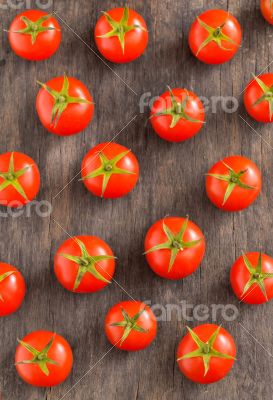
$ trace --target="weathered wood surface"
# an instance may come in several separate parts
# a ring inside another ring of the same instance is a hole
[[[63,38],[61,48],[53,58],[40,63],[31,63],[18,58],[9,49],[6,33],[1,32],[0,66],[1,98],[0,117],[1,125],[0,152],[15,150],[25,152],[36,160],[41,170],[42,184],[39,199],[52,201],[53,211],[50,217],[41,219],[38,215],[0,218],[0,259],[19,267],[26,277],[28,291],[24,305],[16,315],[0,320],[1,343],[0,350],[0,370],[1,400],[57,400],[61,399],[88,400],[139,400],[272,399],[273,381],[272,355],[273,347],[272,303],[251,308],[237,302],[229,287],[229,268],[242,251],[262,250],[273,256],[272,231],[273,217],[270,207],[273,196],[272,176],[273,172],[271,127],[254,123],[245,114],[240,93],[254,72],[269,71],[268,65],[272,60],[272,28],[260,16],[258,0],[128,0],[128,4],[142,14],[148,23],[150,34],[149,46],[145,55],[135,62],[127,65],[111,65],[112,72],[62,22]],[[223,325],[233,334],[238,346],[238,359],[230,375],[219,383],[205,387],[193,384],[180,374],[175,361],[176,347],[185,330],[186,321],[177,321],[176,314],[169,322],[160,322],[157,339],[147,351],[129,354],[113,350],[97,363],[110,347],[103,333],[103,321],[108,308],[118,301],[129,298],[128,294],[134,298],[161,304],[177,304],[184,299],[193,304],[235,304],[239,310],[238,320]],[[159,139],[147,123],[148,109],[141,115],[139,111],[139,96],[146,91],[158,96],[167,85],[187,87],[202,96],[236,96],[240,101],[239,111],[229,115],[218,107],[216,114],[208,110],[206,126],[198,136],[183,144],[169,144]],[[167,214],[189,216],[204,230],[207,242],[207,251],[201,267],[195,274],[180,282],[169,282],[156,277],[149,269],[142,254],[144,234],[152,223]],[[125,291],[116,284],[95,295],[74,295],[65,291],[57,282],[53,273],[53,256],[57,248],[68,234],[95,234],[105,239],[119,258],[115,278]],[[136,114],[137,118],[123,130],[116,141],[132,149],[139,158],[142,172],[139,183],[130,196],[116,201],[103,201],[88,194],[83,185],[75,179],[54,199],[55,195],[78,173],[83,155],[96,143],[112,139]],[[87,131],[73,137],[59,138],[47,133],[40,124],[35,111],[36,79],[45,81],[65,72],[82,80],[90,88],[96,103],[95,118]],[[20,380],[13,365],[16,339],[35,329],[51,329],[65,336],[73,348],[75,359],[73,373],[62,386],[48,390],[32,388]],[[237,214],[222,213],[210,204],[204,193],[204,175],[209,167],[220,158],[232,154],[245,154],[259,165],[264,176],[263,192],[252,208]],[[187,33],[194,16],[206,8],[225,8],[238,17],[244,30],[243,46],[233,60],[225,65],[212,67],[201,64],[191,56],[187,43]],[[108,0],[55,0],[52,9],[95,50],[91,32],[100,13],[121,3]],[[18,10],[0,9],[2,26],[7,27]],[[89,374],[64,397],[65,393],[93,366]],[[261,136],[262,140],[241,118],[241,114]],[[131,87],[135,94],[115,75],[113,70]]]

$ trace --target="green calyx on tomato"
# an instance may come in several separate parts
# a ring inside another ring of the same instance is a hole
[[[99,280],[108,283],[112,283],[100,274],[96,268],[96,263],[102,262],[102,261],[115,258],[114,256],[103,255],[95,256],[90,255],[87,250],[83,242],[79,238],[74,238],[75,242],[77,243],[80,248],[81,252],[81,256],[75,256],[68,254],[64,254],[62,253],[59,255],[69,260],[78,264],[78,270],[76,278],[74,284],[73,290],[77,290],[85,274],[88,273],[92,274],[95,278]]]
[[[30,360],[24,360],[16,363],[17,365],[20,364],[37,364],[43,373],[47,376],[49,376],[49,371],[47,365],[48,364],[58,365],[58,363],[52,359],[48,358],[48,353],[50,349],[51,348],[55,338],[55,335],[53,335],[48,344],[40,351],[39,351],[27,343],[22,341],[18,339],[19,344],[29,351],[33,356],[34,357]]]
[[[247,169],[240,171],[236,173],[232,168],[223,161],[221,162],[225,165],[228,170],[228,175],[209,173],[207,175],[226,182],[228,183],[225,193],[222,205],[224,205],[230,196],[235,187],[237,186],[244,189],[250,190],[254,190],[256,188],[254,187],[246,184],[241,181],[241,177],[247,172]]]
[[[15,172],[14,165],[14,154],[12,151],[9,163],[9,168],[7,172],[4,172],[0,171],[0,177],[5,180],[0,184],[0,192],[9,186],[12,185],[17,192],[26,200],[28,201],[29,200],[23,188],[20,183],[19,184],[18,178],[25,174],[25,173],[28,169],[32,167],[32,165],[30,165],[20,170],[16,171]]]
[[[171,100],[171,107],[165,110],[154,114],[151,118],[155,116],[165,116],[170,115],[172,118],[171,125],[170,123],[170,128],[174,128],[180,120],[181,119],[191,122],[196,123],[203,123],[205,122],[197,119],[195,119],[191,118],[186,112],[186,107],[189,99],[189,95],[187,91],[186,90],[186,95],[184,99],[182,101],[178,101],[174,95],[172,90],[168,85],[167,87],[168,89],[170,94]]]
[[[115,174],[135,174],[135,172],[134,172],[117,167],[116,164],[128,154],[131,150],[127,150],[127,151],[121,153],[111,159],[108,159],[104,153],[102,151],[98,153],[101,162],[101,166],[95,170],[91,172],[79,180],[86,180],[91,178],[95,178],[99,176],[103,176],[103,180],[102,187],[101,197],[103,197],[109,181],[112,175]]]
[[[52,96],[54,100],[54,104],[52,110],[52,114],[51,123],[56,127],[57,124],[63,112],[65,111],[69,104],[92,104],[92,102],[83,98],[69,96],[69,79],[65,74],[64,76],[63,86],[60,92],[54,90],[45,84],[41,82],[37,81],[38,84],[44,89]]]
[[[256,81],[262,90],[264,94],[258,99],[256,101],[253,105],[254,106],[261,103],[261,102],[266,101],[268,102],[269,108],[270,120],[272,119],[273,111],[273,85],[270,87],[267,86],[262,80],[255,76],[254,77],[255,81]]]
[[[161,244],[156,245],[144,253],[145,254],[160,250],[167,249],[171,251],[171,255],[168,269],[168,273],[170,272],[177,256],[180,251],[183,251],[188,248],[191,248],[198,244],[202,239],[202,238],[193,241],[187,242],[182,239],[186,231],[188,222],[188,216],[184,221],[180,231],[176,234],[174,234],[163,221],[163,228],[164,232],[168,239],[167,241]]]
[[[120,341],[120,347],[122,344],[126,339],[129,335],[132,330],[142,333],[146,333],[148,331],[138,325],[137,322],[139,318],[145,310],[145,307],[131,318],[123,308],[121,308],[121,310],[124,320],[119,322],[113,323],[112,322],[111,326],[123,327],[124,328],[124,332]]]
[[[242,297],[244,297],[246,293],[252,285],[256,285],[260,288],[266,299],[267,302],[269,300],[268,299],[264,284],[264,280],[266,279],[273,278],[273,273],[266,273],[262,271],[262,253],[260,252],[257,265],[255,268],[251,263],[245,254],[243,254],[243,259],[246,267],[250,274],[250,277],[244,288],[243,292],[241,296]]]
[[[210,366],[210,361],[211,357],[214,357],[226,359],[236,359],[232,356],[215,350],[213,346],[221,328],[220,325],[213,333],[210,337],[207,342],[203,342],[195,332],[188,327],[187,328],[191,337],[198,347],[197,349],[190,352],[177,359],[177,361],[198,357],[202,357],[204,365],[204,377],[208,373]]]
[[[207,45],[212,42],[214,42],[223,50],[228,51],[231,49],[226,48],[222,45],[222,41],[224,41],[237,45],[229,36],[225,35],[222,31],[226,23],[226,21],[218,27],[214,28],[208,25],[198,17],[197,18],[198,22],[209,34],[206,39],[202,42],[197,51],[196,56],[197,56],[202,49]]]
[[[44,22],[52,17],[53,16],[49,14],[43,16],[36,21],[35,22],[30,20],[30,19],[25,16],[21,16],[20,19],[25,23],[26,27],[20,30],[14,31],[13,30],[14,33],[30,35],[32,44],[34,44],[36,40],[38,35],[43,32],[52,30],[56,30],[56,28],[54,27],[47,27],[43,26]]]
[[[129,8],[125,6],[123,13],[123,15],[120,21],[117,21],[112,18],[108,13],[104,12],[103,13],[107,21],[112,28],[112,30],[103,35],[97,36],[100,38],[106,38],[117,37],[121,45],[123,54],[124,54],[125,48],[125,35],[129,32],[136,29],[140,29],[144,31],[146,31],[146,29],[140,25],[137,24],[133,25],[128,25],[129,13]]]
[[[16,271],[8,271],[4,273],[5,274],[0,275],[0,283],[6,279],[8,277],[14,273]],[[4,302],[3,296],[2,296],[0,292],[0,301]]]

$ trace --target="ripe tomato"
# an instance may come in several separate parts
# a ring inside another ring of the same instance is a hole
[[[115,263],[113,254],[111,248],[101,239],[95,236],[76,236],[65,241],[56,252],[54,263],[54,268],[56,276],[61,285],[68,290],[79,293],[95,292],[102,289],[111,282],[115,269]]]
[[[236,356],[236,347],[232,336],[222,327],[212,324],[204,324],[198,326],[193,329],[188,328],[188,333],[184,336],[179,344],[177,355],[177,360],[179,368],[184,375],[189,379],[195,382],[203,384],[209,384],[223,379],[228,373],[232,367]]]
[[[273,259],[267,255],[257,252],[250,252],[243,255],[236,260],[231,269],[230,276],[231,285],[234,292],[238,299],[243,302],[249,304],[261,304],[273,298]]]
[[[115,198],[123,196],[129,193],[137,183],[139,175],[139,165],[137,160],[133,153],[127,148],[114,142],[107,142],[95,146],[87,153],[83,160],[81,168],[82,181],[86,187],[92,194],[105,198]]]
[[[242,38],[242,33],[240,25],[236,18],[228,12],[223,10],[216,9],[214,10],[209,10],[199,15],[192,25],[189,32],[189,45],[191,50],[195,57],[196,57],[201,61],[208,64],[220,64],[228,61],[234,57],[240,46]]]
[[[266,20],[268,22],[271,24],[273,24],[273,0],[260,0],[260,6],[261,12],[263,16]]]
[[[40,187],[40,174],[37,166],[33,159],[23,153],[15,152],[9,152],[0,155],[0,204],[10,207],[15,208],[25,205],[36,197]]]
[[[195,94],[184,89],[177,88],[175,89],[168,88],[169,90],[163,93],[153,104],[151,112],[151,123],[156,133],[162,138],[168,141],[175,142],[179,142],[188,139],[197,134],[202,127],[204,122],[205,114],[203,105],[200,99]]]
[[[261,190],[262,182],[261,173],[255,164],[250,160],[241,156],[230,156],[216,163],[209,171],[206,178],[206,191],[209,198],[214,205],[219,208],[226,211],[239,211],[246,208],[255,201]]]
[[[18,374],[25,382],[34,386],[43,387],[50,387],[55,386],[63,382],[69,375],[71,371],[73,363],[73,356],[71,348],[67,341],[61,336],[55,333],[48,331],[36,331],[25,336],[22,340],[18,340],[19,344],[16,350],[15,359],[15,363]]]
[[[36,109],[40,120],[43,125],[49,132],[62,136],[72,135],[78,133],[86,128],[92,119],[94,111],[94,107],[90,93],[84,84],[80,81],[72,77],[67,77],[66,75],[63,77],[58,77],[51,80],[45,84],[38,82],[42,87],[37,95],[36,104]]]
[[[254,79],[248,83],[244,92],[244,103],[247,111],[250,116],[257,121],[265,123],[273,122],[272,118],[273,112],[273,73],[259,75],[259,77],[254,77]]]
[[[20,272],[14,267],[6,263],[0,262],[0,316],[5,316],[13,313],[20,308],[25,296],[26,288],[24,279]]]
[[[12,50],[19,56],[26,59],[38,61],[46,59],[50,57],[56,52],[60,45],[61,39],[61,30],[58,21],[51,15],[39,10],[26,10],[15,17],[9,29],[9,40]]]
[[[167,217],[156,222],[149,230],[145,238],[145,253],[148,264],[155,273],[164,278],[175,280],[183,278],[193,273],[199,266],[203,258],[205,251],[205,240],[202,232],[197,225],[185,218],[171,217]]]
[[[105,332],[108,339],[113,345],[122,350],[131,351],[136,351],[141,350],[149,346],[156,336],[157,328],[157,324],[155,316],[150,308],[145,303],[138,301],[124,301],[117,304],[110,309],[105,320]]]
[[[137,12],[127,7],[122,8],[115,8],[103,13],[97,22],[94,33],[96,44],[100,53],[108,60],[115,63],[126,63],[134,60],[143,54],[148,44],[148,32],[146,24],[143,18]]]

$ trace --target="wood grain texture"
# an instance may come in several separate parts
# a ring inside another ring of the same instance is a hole
[[[42,185],[39,200],[50,200],[54,206],[50,218],[41,218],[37,215],[0,218],[0,252],[2,261],[9,262],[21,269],[26,278],[28,290],[24,305],[15,315],[0,320],[1,343],[0,360],[0,380],[1,400],[59,400],[63,398],[78,400],[185,400],[226,399],[231,400],[272,399],[273,381],[272,357],[260,346],[259,341],[270,354],[273,350],[272,312],[273,303],[255,307],[238,304],[229,286],[229,268],[242,251],[262,250],[273,256],[272,232],[273,216],[271,211],[273,162],[271,145],[272,127],[254,123],[245,114],[240,94],[253,73],[271,70],[267,67],[273,58],[272,27],[265,22],[260,14],[258,0],[128,0],[127,4],[142,14],[148,23],[150,35],[149,46],[144,56],[129,65],[112,65],[110,69],[62,23],[63,41],[57,54],[46,62],[32,63],[20,59],[11,52],[5,33],[1,32],[0,68],[1,96],[0,119],[1,123],[0,152],[15,150],[25,152],[35,159],[41,170]],[[206,387],[193,384],[180,374],[175,361],[175,352],[179,341],[185,332],[186,321],[178,321],[175,313],[169,322],[160,322],[157,340],[144,352],[129,354],[113,350],[99,361],[110,348],[103,332],[104,317],[110,306],[121,300],[128,299],[130,294],[134,298],[161,304],[177,304],[184,299],[191,304],[234,304],[239,310],[239,318],[232,323],[224,322],[224,326],[232,333],[238,346],[238,359],[230,375],[223,381]],[[201,96],[236,96],[240,102],[239,111],[229,115],[218,107],[217,113],[207,112],[207,124],[198,136],[182,144],[170,144],[158,139],[147,122],[148,108],[143,115],[139,111],[139,96],[147,91],[156,96],[165,90],[166,84],[188,88]],[[207,251],[202,265],[196,273],[181,282],[170,282],[160,279],[150,271],[142,254],[144,236],[150,225],[167,214],[184,216],[188,214],[204,231],[207,242]],[[68,236],[73,234],[95,234],[107,241],[119,259],[115,279],[125,290],[115,283],[100,293],[92,295],[74,295],[65,291],[57,282],[53,273],[53,257],[57,248]],[[96,143],[110,140],[137,114],[137,118],[123,130],[116,140],[134,151],[139,158],[142,174],[138,185],[128,197],[113,201],[105,201],[92,197],[76,178],[56,197],[57,193],[79,172],[82,157]],[[80,79],[90,88],[95,100],[95,117],[87,131],[73,137],[59,138],[47,133],[40,124],[35,111],[36,79],[44,81],[65,72]],[[33,388],[23,383],[17,375],[13,364],[16,339],[35,329],[51,329],[66,337],[73,347],[75,362],[73,372],[67,381],[59,387],[46,390]],[[210,204],[204,193],[204,175],[210,166],[221,158],[233,154],[242,154],[254,160],[261,169],[264,177],[262,194],[253,206],[246,211],[235,214],[222,213]],[[240,20],[244,33],[243,45],[234,59],[225,65],[212,67],[199,63],[190,53],[187,43],[187,32],[195,16],[208,8],[226,8]],[[53,6],[58,15],[95,50],[95,44],[91,33],[100,12],[122,3],[108,0],[55,0]],[[2,25],[7,28],[18,10],[0,8]],[[90,369],[89,373],[64,397],[65,393]],[[262,138],[249,128],[239,115],[247,120]],[[133,89],[127,88],[122,79]]]

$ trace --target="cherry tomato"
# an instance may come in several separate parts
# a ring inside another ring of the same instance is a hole
[[[25,296],[26,288],[24,279],[20,272],[14,267],[6,263],[0,262],[0,316],[4,316],[9,315],[13,313],[18,310],[21,306]]]
[[[157,328],[157,324],[155,316],[150,308],[145,303],[138,301],[124,301],[117,304],[110,309],[105,320],[105,332],[108,339],[111,343],[119,349],[129,351],[136,351],[141,350],[149,346],[156,336]]]
[[[186,140],[197,134],[204,124],[205,114],[203,105],[200,99],[192,92],[179,88],[173,89],[169,88],[169,90],[163,93],[153,104],[151,112],[151,123],[156,133],[162,138],[168,141],[174,142],[178,142]]]
[[[51,15],[39,10],[26,10],[15,17],[9,29],[9,40],[12,50],[19,56],[26,59],[37,61],[46,59],[52,56],[56,52],[60,45],[61,39],[61,30],[58,21]]]
[[[16,350],[15,359],[15,363],[18,374],[25,382],[34,386],[43,387],[50,387],[55,386],[63,382],[69,375],[71,371],[73,363],[73,356],[71,348],[67,341],[61,336],[53,332],[40,330],[30,333],[21,340],[18,340],[19,344]]]
[[[273,112],[273,73],[266,74],[260,75],[248,83],[244,92],[244,103],[247,111],[250,116],[257,121],[265,123],[273,122],[272,118]]]
[[[86,187],[92,194],[105,198],[115,198],[123,196],[129,193],[137,183],[139,175],[139,165],[137,160],[133,153],[127,148],[114,142],[107,142],[95,146],[87,153],[83,160],[81,168],[82,181]]]
[[[273,298],[273,259],[264,253],[254,252],[243,254],[243,255],[236,260],[231,269],[230,277],[232,289],[237,297],[240,301],[249,304],[261,304]]]
[[[37,166],[33,159],[23,153],[15,152],[9,152],[0,155],[0,204],[10,207],[15,208],[25,205],[36,197],[40,187],[40,174]]]
[[[234,57],[240,46],[242,38],[242,33],[240,25],[236,18],[228,12],[223,10],[215,9],[213,10],[208,10],[198,16],[191,26],[188,39],[190,48],[195,57],[201,61],[208,64],[220,64],[228,61]]]
[[[65,241],[56,252],[54,263],[54,268],[56,276],[61,285],[68,290],[79,293],[95,292],[102,289],[111,282],[115,269],[115,263],[113,254],[111,248],[101,239],[95,236],[76,236]]]
[[[48,131],[57,135],[64,136],[72,135],[80,132],[86,128],[92,119],[94,111],[94,107],[90,93],[84,84],[80,81],[72,77],[67,77],[66,75],[63,77],[57,77],[45,83],[37,82],[42,86],[37,96],[36,103],[36,109],[40,120],[43,125]]]
[[[108,60],[115,63],[126,63],[134,60],[143,54],[148,44],[148,32],[146,24],[143,18],[137,12],[127,7],[122,8],[115,8],[103,13],[97,22],[94,33],[96,44],[100,53]]]
[[[193,273],[199,266],[203,258],[205,251],[205,239],[200,229],[192,222],[188,218],[166,217],[152,225],[145,238],[145,253],[147,261],[151,269],[158,275],[164,278],[175,280],[181,279]]]
[[[209,198],[215,206],[225,211],[239,211],[245,209],[253,203],[261,191],[262,182],[261,173],[255,164],[250,160],[242,156],[230,156],[216,163],[209,171],[206,178],[206,191]]]
[[[232,367],[236,356],[236,347],[232,336],[222,327],[212,324],[205,324],[197,326],[193,329],[188,328],[188,333],[184,336],[179,344],[177,355],[177,360],[179,368],[184,375],[189,379],[197,383],[208,384],[221,380],[226,376]]]
[[[273,24],[273,0],[260,0],[260,6],[261,12],[266,21],[270,23],[271,24]]]

